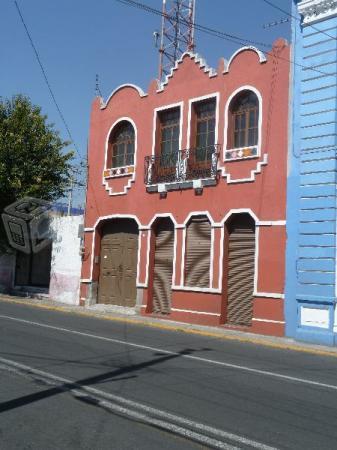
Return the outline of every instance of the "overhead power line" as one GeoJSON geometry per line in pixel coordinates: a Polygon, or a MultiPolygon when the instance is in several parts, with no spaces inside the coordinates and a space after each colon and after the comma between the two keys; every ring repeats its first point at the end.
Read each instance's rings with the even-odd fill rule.
{"type": "MultiPolygon", "coordinates": [[[[226,40],[237,44],[237,43],[245,45],[256,45],[260,47],[270,47],[270,45],[265,43],[239,37],[235,35],[226,33],[197,23],[193,23],[193,28],[197,30],[226,40]]],[[[161,11],[142,3],[131,0],[114,0],[125,5],[129,6],[146,11],[159,16],[164,16],[169,17],[161,11]]],[[[174,20],[174,17],[171,18],[174,20]]]]}
{"type": "Polygon", "coordinates": [[[13,0],[20,18],[25,30],[30,43],[35,55],[37,61],[39,65],[44,79],[53,102],[61,119],[63,123],[69,138],[77,153],[79,158],[83,161],[85,159],[81,154],[73,138],[72,134],[61,109],[57,101],[50,83],[38,52],[31,35],[24,19],[22,13],[16,0],[13,0]]]}
{"type": "MultiPolygon", "coordinates": [[[[281,8],[280,7],[269,0],[262,0],[262,1],[270,6],[275,9],[287,15],[297,21],[301,22],[301,20],[299,17],[295,16],[287,11],[281,8]]],[[[334,40],[337,40],[337,38],[331,35],[323,30],[321,30],[318,28],[311,24],[307,25],[309,26],[316,31],[325,35],[330,38],[334,40]]]]}
{"type": "MultiPolygon", "coordinates": [[[[272,44],[261,43],[246,39],[236,36],[217,30],[195,23],[193,24],[195,29],[218,38],[237,44],[244,45],[242,46],[254,44],[259,47],[266,47],[272,50],[272,44]]],[[[162,11],[158,10],[147,5],[133,0],[115,0],[115,1],[128,6],[134,7],[159,16],[163,16],[162,11]]],[[[265,55],[271,56],[278,59],[283,60],[302,68],[306,70],[310,70],[318,73],[325,76],[332,76],[332,73],[327,73],[318,69],[313,66],[306,66],[297,62],[283,57],[275,54],[269,51],[265,51],[265,55]]],[[[283,12],[289,15],[289,13],[279,8],[283,12]]],[[[273,6],[268,0],[261,0],[269,3],[273,6]]]]}

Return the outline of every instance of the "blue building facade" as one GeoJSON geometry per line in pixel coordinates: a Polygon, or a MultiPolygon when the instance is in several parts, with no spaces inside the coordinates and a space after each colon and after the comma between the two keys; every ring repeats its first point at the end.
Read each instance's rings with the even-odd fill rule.
{"type": "Polygon", "coordinates": [[[337,145],[337,0],[293,0],[293,18],[292,27],[293,45],[289,124],[290,140],[288,164],[287,209],[287,248],[285,305],[286,335],[300,340],[329,345],[337,345],[336,282],[336,199],[337,175],[336,153],[337,145]]]}

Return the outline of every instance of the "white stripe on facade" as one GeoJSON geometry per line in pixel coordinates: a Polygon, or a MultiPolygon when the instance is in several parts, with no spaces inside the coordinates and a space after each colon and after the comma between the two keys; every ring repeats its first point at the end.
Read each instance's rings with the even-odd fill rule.
{"type": "Polygon", "coordinates": [[[279,324],[285,324],[285,321],[281,321],[265,319],[257,318],[253,318],[252,321],[268,323],[279,324]]]}
{"type": "Polygon", "coordinates": [[[202,315],[219,316],[219,318],[221,314],[208,312],[200,311],[190,310],[174,308],[171,308],[171,311],[187,313],[194,314],[202,315]]]}

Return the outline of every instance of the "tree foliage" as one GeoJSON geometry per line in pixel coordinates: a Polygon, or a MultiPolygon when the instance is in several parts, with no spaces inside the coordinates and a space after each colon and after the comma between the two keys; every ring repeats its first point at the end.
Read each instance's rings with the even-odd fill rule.
{"type": "MultiPolygon", "coordinates": [[[[30,196],[50,200],[60,199],[68,187],[71,167],[72,152],[65,152],[64,148],[70,144],[62,140],[52,124],[47,124],[47,117],[41,113],[41,107],[32,104],[29,98],[20,94],[10,99],[0,99],[0,214],[6,206],[23,197],[30,196]]],[[[3,236],[2,226],[0,232],[0,241],[3,236]]]]}

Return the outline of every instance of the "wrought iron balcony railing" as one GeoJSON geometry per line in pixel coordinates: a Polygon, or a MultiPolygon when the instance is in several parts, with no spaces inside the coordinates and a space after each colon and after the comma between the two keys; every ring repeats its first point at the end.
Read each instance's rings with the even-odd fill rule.
{"type": "Polygon", "coordinates": [[[162,183],[182,182],[200,179],[216,178],[217,170],[217,165],[220,147],[219,145],[214,145],[207,147],[183,150],[173,153],[162,153],[161,155],[145,156],[145,167],[144,180],[146,185],[152,185],[162,183]]]}

